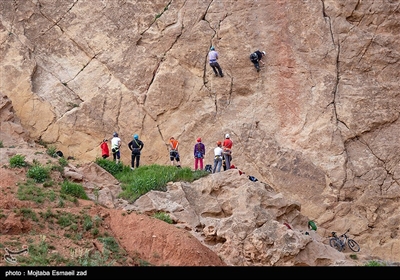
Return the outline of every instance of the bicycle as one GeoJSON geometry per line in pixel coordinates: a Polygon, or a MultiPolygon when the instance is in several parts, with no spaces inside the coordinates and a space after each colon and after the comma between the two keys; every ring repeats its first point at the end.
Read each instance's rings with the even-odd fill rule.
{"type": "Polygon", "coordinates": [[[349,228],[346,232],[339,236],[337,236],[336,232],[332,232],[332,238],[330,238],[329,242],[330,246],[336,249],[340,252],[342,252],[344,249],[345,251],[346,243],[350,249],[354,252],[358,252],[360,251],[360,247],[358,243],[354,240],[349,238],[347,235],[350,229],[349,228]]]}

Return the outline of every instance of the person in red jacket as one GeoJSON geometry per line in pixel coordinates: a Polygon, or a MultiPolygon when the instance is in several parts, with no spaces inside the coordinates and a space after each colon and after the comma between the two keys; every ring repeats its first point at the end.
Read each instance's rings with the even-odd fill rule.
{"type": "Polygon", "coordinates": [[[102,153],[102,158],[105,159],[109,157],[109,149],[107,141],[108,141],[107,139],[103,139],[103,140],[100,145],[102,153]]]}
{"type": "Polygon", "coordinates": [[[226,170],[230,169],[231,165],[231,158],[232,160],[231,151],[233,143],[231,139],[229,134],[226,134],[225,137],[225,139],[223,143],[223,154],[225,162],[226,168],[226,170]]]}

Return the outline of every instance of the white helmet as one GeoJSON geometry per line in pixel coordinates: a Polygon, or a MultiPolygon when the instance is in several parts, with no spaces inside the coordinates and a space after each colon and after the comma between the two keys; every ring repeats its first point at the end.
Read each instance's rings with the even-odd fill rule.
{"type": "Polygon", "coordinates": [[[262,51],[263,55],[266,55],[266,52],[264,51],[262,51]]]}
{"type": "Polygon", "coordinates": [[[225,136],[226,139],[230,138],[230,136],[231,135],[227,134],[225,136]]]}

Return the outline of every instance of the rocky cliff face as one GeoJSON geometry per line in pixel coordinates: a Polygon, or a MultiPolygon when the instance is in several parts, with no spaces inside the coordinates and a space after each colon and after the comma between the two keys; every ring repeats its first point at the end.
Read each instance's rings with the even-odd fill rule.
{"type": "Polygon", "coordinates": [[[12,102],[15,114],[29,138],[55,144],[66,154],[84,161],[91,161],[100,155],[99,141],[117,131],[122,139],[122,161],[129,164],[130,156],[127,144],[136,132],[145,143],[141,164],[170,164],[166,144],[171,135],[179,140],[182,165],[193,166],[192,149],[197,137],[201,136],[207,148],[206,163],[212,163],[214,143],[229,132],[234,143],[233,164],[269,184],[289,198],[301,203],[301,212],[325,228],[340,232],[349,228],[365,248],[384,258],[399,261],[399,237],[400,155],[399,86],[398,81],[400,48],[397,42],[400,36],[399,4],[395,1],[340,1],[332,0],[276,1],[186,1],[182,0],[130,1],[31,1],[6,0],[0,2],[0,55],[1,95],[12,102]],[[212,44],[219,53],[224,78],[215,77],[207,62],[207,51],[212,44]],[[265,66],[257,73],[248,57],[256,49],[267,51],[265,66]]]}

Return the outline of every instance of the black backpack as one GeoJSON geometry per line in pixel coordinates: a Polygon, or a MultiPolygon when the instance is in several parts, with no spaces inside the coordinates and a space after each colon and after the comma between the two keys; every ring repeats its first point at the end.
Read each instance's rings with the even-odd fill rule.
{"type": "Polygon", "coordinates": [[[256,182],[259,180],[253,176],[248,176],[249,180],[254,181],[252,182],[256,182]]]}
{"type": "Polygon", "coordinates": [[[250,55],[250,59],[251,61],[255,61],[258,60],[258,56],[257,53],[253,52],[255,53],[253,53],[250,55]]]}
{"type": "Polygon", "coordinates": [[[212,166],[210,164],[206,164],[205,167],[205,171],[212,173],[212,166]]]}

